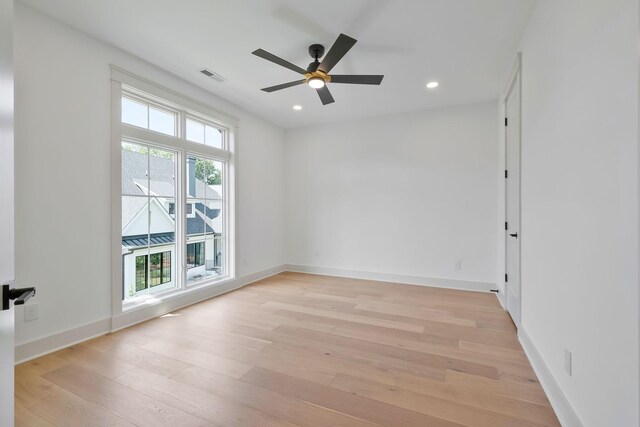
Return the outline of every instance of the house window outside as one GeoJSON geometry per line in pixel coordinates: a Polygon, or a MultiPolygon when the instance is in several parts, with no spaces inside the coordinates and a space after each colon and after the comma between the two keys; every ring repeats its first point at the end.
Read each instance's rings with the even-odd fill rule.
{"type": "Polygon", "coordinates": [[[165,252],[150,254],[150,286],[152,287],[168,283],[171,281],[171,254],[170,250],[165,252]]]}
{"type": "Polygon", "coordinates": [[[229,242],[228,222],[230,206],[225,196],[229,190],[228,174],[231,156],[228,129],[220,125],[212,118],[193,113],[170,101],[164,101],[156,96],[149,96],[135,89],[122,86],[121,110],[122,238],[122,283],[123,309],[143,301],[146,296],[186,290],[188,286],[211,284],[232,276],[225,256],[229,242]]]}
{"type": "Polygon", "coordinates": [[[171,282],[171,251],[165,251],[167,252],[156,253],[149,255],[136,256],[136,291],[141,291],[148,288],[157,286],[171,282]],[[148,262],[147,262],[149,258],[150,260],[149,266],[147,266],[148,262]]]}
{"type": "Polygon", "coordinates": [[[147,288],[147,258],[146,254],[141,256],[137,256],[136,259],[136,291],[141,291],[147,288]]]}
{"type": "Polygon", "coordinates": [[[204,264],[204,242],[200,242],[196,243],[191,243],[187,245],[187,268],[189,269],[205,265],[204,264]]]}

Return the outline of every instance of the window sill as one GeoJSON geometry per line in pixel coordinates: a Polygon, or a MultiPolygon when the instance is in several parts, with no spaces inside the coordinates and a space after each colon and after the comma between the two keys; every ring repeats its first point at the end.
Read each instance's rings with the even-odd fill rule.
{"type": "Polygon", "coordinates": [[[136,310],[150,307],[172,299],[198,291],[202,289],[210,287],[221,286],[235,280],[235,277],[231,276],[220,276],[205,280],[200,281],[194,284],[188,285],[187,288],[175,290],[170,290],[153,295],[148,295],[142,296],[138,299],[122,302],[122,313],[131,312],[136,310]]]}

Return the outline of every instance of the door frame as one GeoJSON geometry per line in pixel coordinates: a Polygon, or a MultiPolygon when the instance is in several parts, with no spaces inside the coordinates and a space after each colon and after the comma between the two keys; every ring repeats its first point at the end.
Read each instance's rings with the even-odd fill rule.
{"type": "MultiPolygon", "coordinates": [[[[3,207],[0,211],[0,221],[2,228],[0,243],[0,285],[11,284],[15,278],[14,213],[14,181],[14,143],[15,139],[14,120],[15,115],[14,102],[13,23],[13,0],[0,0],[0,139],[0,182],[2,186],[0,190],[0,203],[3,207]]],[[[7,310],[0,310],[0,426],[7,427],[14,425],[14,366],[15,360],[14,353],[15,343],[14,339],[15,315],[12,302],[7,310]]]]}
{"type": "MultiPolygon", "coordinates": [[[[504,310],[507,310],[507,293],[508,283],[505,279],[507,268],[507,243],[508,234],[505,228],[507,213],[507,202],[506,195],[507,179],[504,174],[507,169],[507,128],[505,122],[508,99],[514,89],[520,92],[518,109],[519,117],[519,131],[518,136],[520,147],[519,159],[520,163],[518,181],[519,192],[518,209],[519,222],[520,226],[518,231],[519,235],[517,241],[519,250],[518,259],[519,268],[518,279],[520,286],[518,310],[520,314],[520,323],[522,318],[522,292],[523,288],[521,279],[522,255],[522,179],[522,64],[522,53],[518,51],[500,98],[500,137],[501,141],[500,148],[500,166],[499,175],[500,183],[499,187],[501,196],[500,205],[501,216],[498,238],[498,243],[503,257],[499,257],[498,284],[502,283],[502,287],[498,286],[498,297],[504,310]]],[[[516,324],[516,329],[521,325],[516,324]]]]}

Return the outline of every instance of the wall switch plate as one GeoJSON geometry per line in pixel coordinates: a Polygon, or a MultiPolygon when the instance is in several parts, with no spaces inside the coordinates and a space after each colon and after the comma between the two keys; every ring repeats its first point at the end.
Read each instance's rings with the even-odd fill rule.
{"type": "Polygon", "coordinates": [[[568,375],[571,376],[572,374],[572,354],[569,350],[565,349],[564,360],[564,368],[568,375]]]}
{"type": "Polygon", "coordinates": [[[27,304],[24,306],[25,322],[29,322],[38,319],[39,313],[38,308],[38,304],[27,304]]]}
{"type": "Polygon", "coordinates": [[[459,260],[455,262],[454,266],[455,270],[461,270],[461,261],[459,260]]]}

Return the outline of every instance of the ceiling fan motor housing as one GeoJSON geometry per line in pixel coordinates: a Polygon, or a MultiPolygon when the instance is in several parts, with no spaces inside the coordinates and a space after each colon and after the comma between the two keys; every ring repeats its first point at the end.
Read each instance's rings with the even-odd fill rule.
{"type": "Polygon", "coordinates": [[[310,45],[308,50],[311,57],[315,59],[316,61],[319,57],[320,59],[324,54],[325,49],[323,45],[319,44],[314,44],[310,45]]]}

